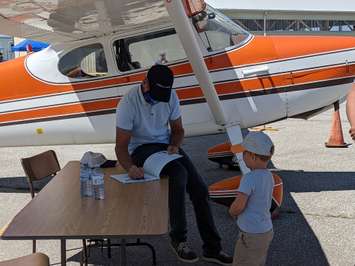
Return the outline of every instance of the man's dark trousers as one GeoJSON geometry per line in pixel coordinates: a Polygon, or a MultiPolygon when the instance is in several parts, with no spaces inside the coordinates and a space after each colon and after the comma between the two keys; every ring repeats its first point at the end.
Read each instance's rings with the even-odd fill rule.
{"type": "MultiPolygon", "coordinates": [[[[202,248],[209,253],[218,253],[221,249],[220,238],[214,223],[208,199],[208,190],[206,184],[193,165],[190,159],[181,148],[178,153],[184,156],[169,163],[163,168],[161,175],[165,175],[169,177],[169,209],[171,230],[170,235],[171,239],[176,242],[185,242],[187,239],[187,227],[185,205],[185,190],[189,195],[194,208],[198,227],[201,237],[204,243],[202,248]]],[[[139,167],[143,166],[144,162],[150,155],[159,151],[167,150],[168,144],[156,143],[152,143],[139,146],[133,151],[132,156],[133,163],[139,167]]]]}

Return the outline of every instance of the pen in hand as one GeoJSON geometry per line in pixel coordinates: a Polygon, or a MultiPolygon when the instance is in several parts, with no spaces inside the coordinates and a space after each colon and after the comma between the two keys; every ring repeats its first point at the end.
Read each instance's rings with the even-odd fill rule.
{"type": "Polygon", "coordinates": [[[143,179],[144,177],[144,172],[143,168],[139,167],[135,166],[137,165],[132,165],[128,171],[128,176],[132,179],[143,179]]]}

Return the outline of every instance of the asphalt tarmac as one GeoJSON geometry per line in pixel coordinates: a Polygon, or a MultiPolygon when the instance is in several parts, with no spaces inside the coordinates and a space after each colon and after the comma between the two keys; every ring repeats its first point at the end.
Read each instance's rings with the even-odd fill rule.
{"type": "MultiPolygon", "coordinates": [[[[267,125],[265,131],[274,141],[276,148],[272,162],[276,172],[282,177],[284,184],[284,198],[280,217],[273,221],[275,235],[268,254],[267,265],[355,265],[355,149],[354,144],[345,149],[326,149],[324,143],[328,137],[332,112],[326,112],[307,121],[291,119],[267,125]]],[[[19,158],[32,155],[48,149],[53,149],[57,152],[62,167],[70,160],[79,160],[83,153],[89,150],[103,153],[109,159],[115,159],[113,143],[102,145],[90,145],[0,148],[0,228],[6,224],[14,215],[30,201],[30,194],[24,190],[27,186],[19,158]]],[[[237,171],[223,169],[207,159],[207,148],[226,140],[225,134],[186,138],[183,146],[208,184],[239,174],[237,171]]],[[[234,220],[229,216],[225,207],[211,203],[215,221],[221,236],[224,250],[232,255],[238,231],[234,220]]],[[[178,261],[169,246],[168,236],[149,239],[145,239],[155,247],[159,265],[189,265],[178,261]]],[[[0,261],[32,253],[32,241],[11,241],[0,240],[0,261]]],[[[201,244],[191,204],[187,199],[188,239],[190,244],[198,254],[202,254],[201,244]]],[[[128,265],[151,265],[152,261],[149,250],[143,247],[132,247],[128,249],[128,265]]],[[[38,250],[50,256],[51,264],[58,264],[60,260],[60,241],[46,241],[42,240],[37,242],[38,250]]],[[[117,265],[119,261],[119,250],[113,249],[113,258],[109,261],[106,252],[93,248],[89,260],[92,265],[117,265]]],[[[81,241],[67,241],[67,250],[68,265],[79,265],[81,241]]],[[[347,133],[349,126],[342,106],[342,119],[345,141],[352,143],[347,133]]],[[[194,265],[214,265],[201,260],[194,265]]]]}

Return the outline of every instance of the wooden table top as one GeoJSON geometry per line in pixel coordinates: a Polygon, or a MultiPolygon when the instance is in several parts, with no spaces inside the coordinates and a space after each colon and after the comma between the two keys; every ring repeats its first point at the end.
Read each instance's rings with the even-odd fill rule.
{"type": "Polygon", "coordinates": [[[123,173],[123,169],[113,168],[105,169],[105,200],[97,200],[90,198],[80,198],[80,181],[79,177],[80,165],[78,161],[71,161],[42,189],[40,193],[21,210],[13,219],[2,234],[1,239],[66,239],[104,237],[124,237],[153,236],[165,234],[168,230],[168,179],[150,182],[133,184],[122,184],[109,176],[113,173],[123,173]]]}

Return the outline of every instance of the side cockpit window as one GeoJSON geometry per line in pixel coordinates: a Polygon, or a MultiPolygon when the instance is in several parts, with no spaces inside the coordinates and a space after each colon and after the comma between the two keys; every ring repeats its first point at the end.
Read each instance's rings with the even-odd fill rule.
{"type": "Polygon", "coordinates": [[[210,52],[218,51],[234,46],[241,46],[251,37],[250,33],[244,30],[238,25],[236,24],[226,16],[220,12],[207,5],[207,7],[205,11],[200,12],[192,17],[192,21],[194,25],[197,32],[198,32],[202,42],[206,48],[210,52]]]}
{"type": "Polygon", "coordinates": [[[97,44],[93,44],[77,48],[67,53],[60,59],[59,64],[59,70],[65,75],[71,78],[92,78],[97,77],[104,76],[108,74],[108,72],[104,50],[101,44],[95,43],[97,44]]]}
{"type": "Polygon", "coordinates": [[[179,60],[186,59],[186,54],[174,29],[166,30],[150,33],[130,38],[117,40],[113,44],[116,56],[117,68],[122,72],[143,68],[148,68],[155,64],[165,64],[175,62],[179,60]]]}
{"type": "Polygon", "coordinates": [[[127,71],[141,68],[139,61],[132,61],[132,57],[127,45],[127,43],[125,40],[121,39],[114,42],[114,47],[117,65],[119,71],[123,72],[127,71]]]}

